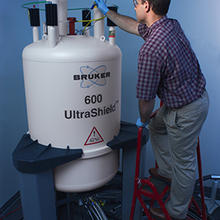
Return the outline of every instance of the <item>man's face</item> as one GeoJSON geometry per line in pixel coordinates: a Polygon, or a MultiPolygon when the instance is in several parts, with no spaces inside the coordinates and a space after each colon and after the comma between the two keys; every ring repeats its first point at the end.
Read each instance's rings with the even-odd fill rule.
{"type": "Polygon", "coordinates": [[[145,23],[146,21],[146,3],[143,3],[142,5],[142,0],[133,0],[135,8],[134,8],[136,12],[136,17],[138,22],[141,23],[145,23]]]}

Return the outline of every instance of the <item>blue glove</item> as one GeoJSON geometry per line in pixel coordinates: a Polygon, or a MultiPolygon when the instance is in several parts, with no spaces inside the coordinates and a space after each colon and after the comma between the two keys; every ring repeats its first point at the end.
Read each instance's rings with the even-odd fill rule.
{"type": "Polygon", "coordinates": [[[143,123],[143,121],[142,123],[140,118],[138,118],[136,122],[136,126],[139,128],[140,127],[146,128],[148,124],[148,122],[143,123]]]}
{"type": "Polygon", "coordinates": [[[95,0],[97,6],[101,12],[105,15],[106,15],[106,14],[109,10],[104,1],[105,0],[95,0]]]}

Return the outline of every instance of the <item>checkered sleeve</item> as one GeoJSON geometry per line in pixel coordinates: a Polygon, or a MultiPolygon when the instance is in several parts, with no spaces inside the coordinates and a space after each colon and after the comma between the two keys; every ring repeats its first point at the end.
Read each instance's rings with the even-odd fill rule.
{"type": "Polygon", "coordinates": [[[145,34],[148,28],[146,25],[147,24],[139,24],[138,27],[138,31],[141,37],[144,38],[144,34],[145,34]]]}
{"type": "Polygon", "coordinates": [[[144,53],[140,53],[139,55],[138,70],[138,80],[136,90],[137,88],[137,96],[135,96],[139,99],[143,99],[144,100],[149,101],[155,98],[157,93],[158,88],[160,81],[160,77],[161,61],[155,56],[153,56],[149,54],[144,53]]]}

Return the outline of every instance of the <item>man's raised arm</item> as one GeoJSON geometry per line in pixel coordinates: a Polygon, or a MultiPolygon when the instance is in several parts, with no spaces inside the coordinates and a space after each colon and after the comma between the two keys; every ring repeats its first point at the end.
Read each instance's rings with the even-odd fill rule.
{"type": "Polygon", "coordinates": [[[105,15],[113,22],[123,30],[132,34],[135,34],[139,36],[138,27],[139,23],[134,19],[130,17],[122,15],[119,14],[113,11],[108,9],[108,8],[104,2],[103,0],[95,0],[97,6],[101,12],[105,15]]]}

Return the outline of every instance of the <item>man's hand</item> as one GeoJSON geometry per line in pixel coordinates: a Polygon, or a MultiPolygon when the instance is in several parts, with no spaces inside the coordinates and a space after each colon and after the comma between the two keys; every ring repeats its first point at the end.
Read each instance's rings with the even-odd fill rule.
{"type": "Polygon", "coordinates": [[[95,0],[97,6],[101,12],[105,15],[106,15],[106,14],[109,10],[104,1],[105,0],[95,0]]]}
{"type": "Polygon", "coordinates": [[[145,123],[146,122],[150,120],[153,109],[154,109],[155,99],[153,99],[149,101],[144,100],[140,99],[139,100],[139,110],[141,121],[145,123]]]}
{"type": "Polygon", "coordinates": [[[138,128],[141,127],[146,128],[148,124],[148,122],[143,123],[140,118],[138,118],[136,124],[136,125],[138,128]]]}

